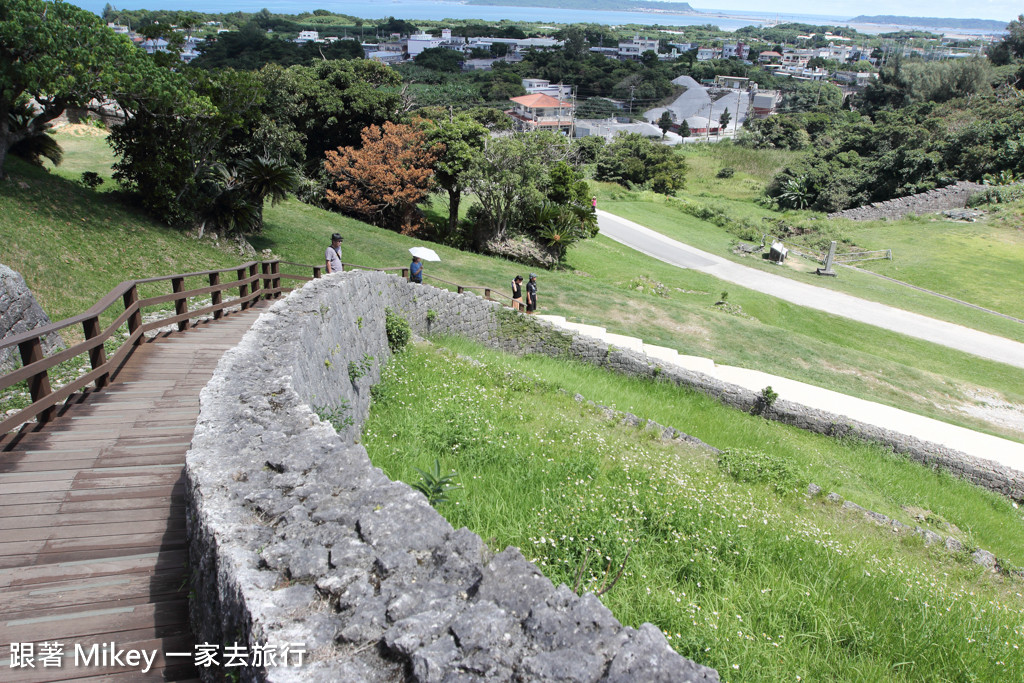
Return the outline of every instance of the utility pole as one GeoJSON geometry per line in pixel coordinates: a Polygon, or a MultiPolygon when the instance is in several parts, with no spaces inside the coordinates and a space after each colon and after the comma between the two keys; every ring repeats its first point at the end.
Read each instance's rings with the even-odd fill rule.
{"type": "Polygon", "coordinates": [[[710,140],[711,115],[712,113],[713,103],[709,102],[708,107],[709,108],[708,115],[708,121],[706,129],[706,141],[710,140]]]}
{"type": "Polygon", "coordinates": [[[630,89],[630,107],[629,112],[631,118],[632,116],[633,101],[634,99],[633,94],[636,86],[631,84],[630,89]]]}

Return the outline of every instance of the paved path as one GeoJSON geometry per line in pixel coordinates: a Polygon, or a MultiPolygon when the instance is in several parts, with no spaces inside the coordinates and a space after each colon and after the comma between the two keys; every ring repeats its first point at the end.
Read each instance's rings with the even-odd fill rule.
{"type": "Polygon", "coordinates": [[[742,265],[674,240],[632,221],[598,210],[598,220],[601,234],[666,263],[703,272],[724,280],[797,304],[938,344],[984,358],[1024,369],[1024,344],[1001,337],[809,284],[742,265]]]}
{"type": "Polygon", "coordinates": [[[167,652],[190,652],[195,648],[188,615],[188,570],[183,469],[199,410],[199,395],[223,353],[237,343],[259,314],[259,307],[140,344],[111,378],[111,385],[60,409],[57,417],[42,427],[0,436],[0,642],[4,646],[3,682],[87,679],[91,681],[192,680],[198,675],[191,657],[166,657],[167,652]],[[74,665],[75,645],[89,652],[93,645],[114,643],[118,649],[139,649],[157,653],[151,669],[143,674],[142,666],[74,665]],[[10,643],[34,643],[36,668],[8,668],[7,651],[10,643]],[[40,654],[43,641],[63,643],[64,655],[61,667],[43,667],[40,654]]]}
{"type": "Polygon", "coordinates": [[[625,348],[643,352],[652,358],[711,376],[727,383],[738,385],[757,393],[767,386],[771,386],[784,400],[815,408],[952,448],[976,457],[1024,472],[1024,444],[968,429],[885,405],[850,396],[801,382],[750,369],[718,365],[710,359],[679,354],[674,349],[646,344],[639,339],[610,333],[598,326],[567,322],[562,316],[540,315],[545,319],[562,328],[625,348]]]}

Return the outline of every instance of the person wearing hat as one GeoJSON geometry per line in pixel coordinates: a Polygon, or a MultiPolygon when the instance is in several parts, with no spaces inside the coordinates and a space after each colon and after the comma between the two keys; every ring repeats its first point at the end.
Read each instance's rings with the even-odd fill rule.
{"type": "Polygon", "coordinates": [[[325,252],[326,270],[327,274],[343,271],[341,243],[343,239],[342,235],[338,233],[333,233],[331,237],[331,245],[327,247],[325,252]]]}
{"type": "Polygon", "coordinates": [[[520,275],[516,275],[512,282],[512,303],[513,310],[522,310],[523,306],[522,289],[522,285],[523,277],[520,275]]]}
{"type": "Polygon", "coordinates": [[[419,256],[413,256],[409,271],[410,276],[409,279],[410,282],[422,284],[423,279],[423,265],[419,256]]]}
{"type": "Polygon", "coordinates": [[[592,212],[596,213],[597,201],[597,197],[593,195],[592,200],[592,212]]]}
{"type": "Polygon", "coordinates": [[[535,313],[537,306],[537,292],[536,275],[531,272],[526,288],[527,292],[526,299],[526,311],[529,315],[535,313]]]}

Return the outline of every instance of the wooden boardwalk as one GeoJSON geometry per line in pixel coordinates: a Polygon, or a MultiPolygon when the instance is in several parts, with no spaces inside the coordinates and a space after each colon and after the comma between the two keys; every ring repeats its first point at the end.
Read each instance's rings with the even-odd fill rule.
{"type": "Polygon", "coordinates": [[[263,305],[138,345],[105,388],[60,409],[57,418],[37,430],[0,437],[0,648],[0,679],[6,682],[74,680],[151,681],[196,679],[197,672],[190,657],[164,657],[167,652],[191,652],[194,646],[188,623],[188,571],[185,527],[183,466],[199,410],[199,394],[225,350],[234,347],[258,315],[263,305]],[[156,660],[146,674],[137,666],[75,663],[76,649],[88,654],[95,643],[125,649],[156,651],[156,660]],[[11,668],[11,644],[34,643],[34,667],[11,668]],[[64,656],[43,660],[45,642],[61,643],[64,656]]]}

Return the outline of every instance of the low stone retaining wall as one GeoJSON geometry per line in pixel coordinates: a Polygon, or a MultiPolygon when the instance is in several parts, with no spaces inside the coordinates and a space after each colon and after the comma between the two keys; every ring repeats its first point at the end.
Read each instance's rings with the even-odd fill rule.
{"type": "Polygon", "coordinates": [[[624,628],[592,594],[579,597],[563,585],[557,588],[513,547],[494,556],[473,532],[453,529],[418,493],[372,466],[357,437],[368,410],[370,389],[389,353],[385,333],[385,309],[391,307],[410,322],[415,330],[462,334],[504,349],[556,354],[568,351],[571,339],[481,298],[410,284],[377,272],[337,274],[308,284],[264,313],[238,346],[226,354],[201,397],[201,412],[187,461],[188,521],[193,590],[192,617],[197,642],[246,647],[302,644],[304,665],[236,669],[244,680],[293,681],[459,681],[482,680],[564,681],[718,681],[717,673],[676,655],[656,627],[624,628]],[[315,410],[344,426],[340,436],[315,410]]]}
{"type": "Polygon", "coordinates": [[[969,197],[987,188],[983,185],[967,181],[961,181],[953,185],[899,198],[867,205],[829,214],[829,218],[843,218],[853,220],[873,220],[898,219],[908,215],[924,214],[966,207],[969,197]]]}
{"type": "MultiPolygon", "coordinates": [[[[577,597],[565,587],[556,588],[513,547],[493,556],[474,533],[453,529],[418,493],[374,468],[357,439],[369,408],[370,391],[388,354],[384,310],[390,307],[409,321],[414,331],[459,334],[506,351],[565,356],[632,375],[674,382],[748,412],[761,406],[757,393],[553,326],[469,294],[460,295],[375,272],[354,272],[313,281],[264,313],[238,346],[226,354],[201,397],[201,411],[187,460],[188,524],[194,593],[193,626],[198,641],[222,644],[302,643],[310,659],[305,666],[242,670],[243,679],[278,681],[459,681],[471,679],[569,681],[670,681],[717,680],[717,673],[676,655],[655,627],[623,628],[594,596],[577,597]],[[342,427],[340,434],[317,412],[342,427]]],[[[851,436],[885,444],[919,462],[939,467],[1018,500],[1024,500],[1024,474],[933,444],[778,399],[764,417],[832,436],[851,436]]]]}

